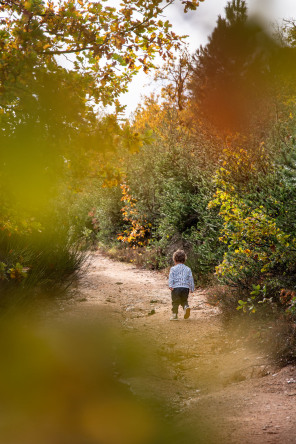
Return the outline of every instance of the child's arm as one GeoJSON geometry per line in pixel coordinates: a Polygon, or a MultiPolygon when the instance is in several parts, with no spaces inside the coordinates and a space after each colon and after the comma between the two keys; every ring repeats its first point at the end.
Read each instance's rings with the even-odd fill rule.
{"type": "Polygon", "coordinates": [[[169,280],[168,285],[169,283],[169,288],[172,292],[173,288],[173,284],[174,282],[172,269],[171,268],[169,275],[169,280]]]}
{"type": "Polygon", "coordinates": [[[195,288],[194,285],[194,280],[193,278],[191,269],[190,268],[189,279],[189,284],[190,292],[193,293],[195,288]]]}

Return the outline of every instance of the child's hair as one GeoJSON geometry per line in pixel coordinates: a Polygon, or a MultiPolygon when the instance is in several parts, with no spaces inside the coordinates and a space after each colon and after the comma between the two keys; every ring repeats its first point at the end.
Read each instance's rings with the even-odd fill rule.
{"type": "Polygon", "coordinates": [[[187,257],[186,256],[185,252],[182,250],[178,249],[173,255],[173,260],[176,262],[183,263],[185,262],[187,257]]]}

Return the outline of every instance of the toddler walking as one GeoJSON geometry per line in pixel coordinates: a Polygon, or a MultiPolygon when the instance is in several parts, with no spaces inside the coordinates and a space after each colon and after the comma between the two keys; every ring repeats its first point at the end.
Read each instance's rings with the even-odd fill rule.
{"type": "Polygon", "coordinates": [[[169,289],[171,290],[172,304],[172,316],[169,320],[178,320],[178,308],[180,304],[184,311],[184,319],[188,319],[190,315],[190,308],[188,304],[188,299],[189,291],[192,292],[194,291],[194,282],[191,270],[189,267],[184,264],[186,259],[186,253],[182,250],[178,250],[173,254],[174,266],[170,269],[169,278],[169,289]]]}

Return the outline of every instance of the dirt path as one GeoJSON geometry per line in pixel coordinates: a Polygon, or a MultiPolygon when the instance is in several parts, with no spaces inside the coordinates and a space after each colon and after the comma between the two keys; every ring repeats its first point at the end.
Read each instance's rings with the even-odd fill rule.
{"type": "Polygon", "coordinates": [[[128,381],[132,390],[142,397],[148,392],[166,399],[174,411],[180,423],[192,428],[196,424],[205,430],[212,424],[212,436],[204,440],[205,443],[296,443],[296,368],[290,367],[278,370],[271,366],[267,356],[247,346],[242,333],[238,336],[223,328],[218,310],[206,304],[205,292],[197,291],[190,297],[191,317],[187,320],[181,319],[177,322],[169,322],[170,312],[170,297],[165,276],[160,273],[137,269],[134,265],[112,261],[98,253],[91,256],[91,263],[87,273],[79,285],[79,302],[73,302],[69,309],[73,314],[106,318],[118,326],[127,337],[135,338],[146,343],[153,360],[159,362],[164,370],[161,374],[151,368],[139,379],[136,375],[128,381]]]}

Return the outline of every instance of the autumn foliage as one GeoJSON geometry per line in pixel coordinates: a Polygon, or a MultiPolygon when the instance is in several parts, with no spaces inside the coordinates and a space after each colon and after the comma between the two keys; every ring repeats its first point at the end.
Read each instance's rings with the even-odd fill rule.
{"type": "Polygon", "coordinates": [[[122,245],[141,245],[142,265],[146,262],[143,252],[147,252],[147,266],[161,267],[170,263],[171,253],[180,246],[188,252],[188,261],[199,283],[212,282],[228,286],[231,298],[223,292],[225,305],[239,312],[252,313],[266,309],[283,311],[292,316],[294,299],[282,300],[281,290],[295,291],[296,230],[293,205],[295,201],[294,184],[296,172],[295,137],[295,86],[291,75],[295,68],[291,59],[295,47],[289,38],[280,41],[267,33],[260,25],[249,19],[245,2],[236,0],[227,5],[225,18],[219,18],[208,44],[192,56],[184,51],[179,57],[168,61],[156,74],[155,79],[159,87],[159,94],[146,97],[135,112],[131,125],[141,141],[134,153],[126,151],[113,165],[119,164],[126,181],[120,190],[121,216],[117,221],[120,244],[115,242],[113,230],[98,233],[99,241],[122,249],[122,245]],[[151,252],[154,252],[154,263],[151,265],[151,252]]]}
{"type": "MultiPolygon", "coordinates": [[[[41,281],[46,286],[69,277],[80,265],[83,258],[82,249],[99,245],[124,253],[142,256],[137,263],[154,269],[169,265],[172,252],[179,247],[186,249],[189,264],[200,284],[214,282],[235,290],[233,308],[252,314],[267,304],[294,316],[294,297],[283,299],[283,291],[295,292],[296,217],[294,212],[296,167],[295,140],[295,41],[293,22],[286,24],[280,37],[268,34],[261,24],[249,18],[246,3],[240,0],[227,3],[224,17],[219,17],[207,44],[190,54],[163,15],[173,1],[124,1],[117,7],[106,2],[79,1],[47,2],[32,0],[16,2],[6,0],[0,6],[3,16],[0,26],[0,109],[1,133],[0,184],[2,195],[0,277],[2,284],[33,285],[41,281]],[[142,68],[146,74],[153,71],[157,92],[143,99],[130,120],[122,120],[120,94],[127,90],[130,81],[142,68]],[[111,116],[100,111],[107,105],[113,105],[115,112],[111,116]],[[165,64],[156,70],[154,64],[156,55],[161,56],[165,64]]],[[[197,9],[198,1],[183,1],[184,11],[197,9]]]]}
{"type": "Polygon", "coordinates": [[[124,232],[118,235],[117,239],[125,243],[130,244],[133,248],[137,247],[141,247],[148,244],[149,240],[149,235],[151,228],[151,224],[147,222],[137,209],[136,201],[130,194],[130,189],[126,183],[122,183],[120,186],[122,192],[122,196],[121,200],[124,205],[121,210],[123,219],[128,225],[124,232]]]}

